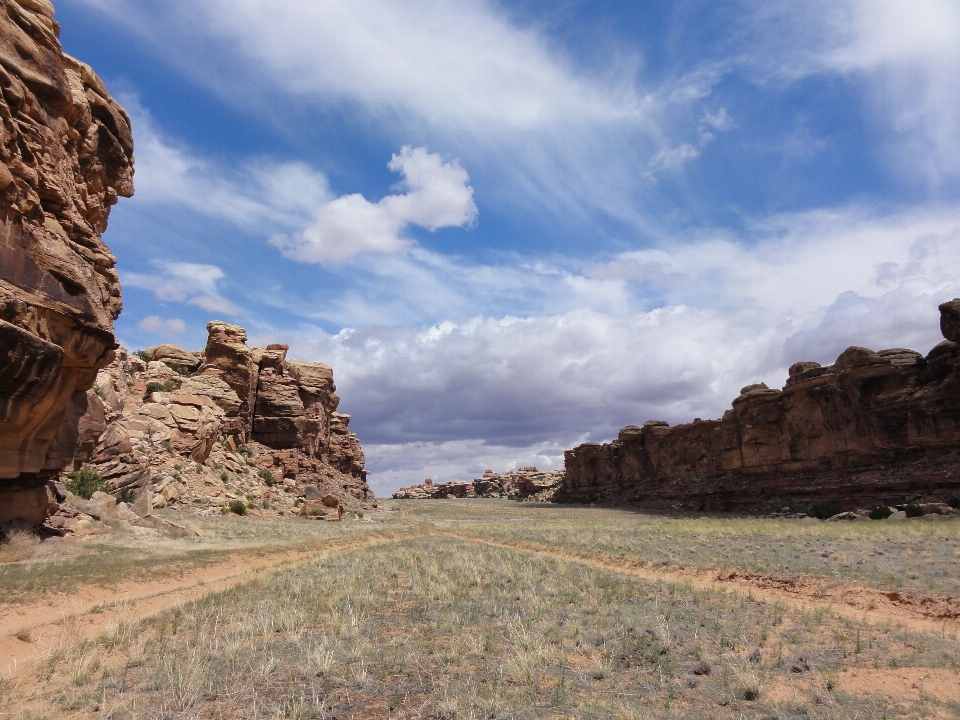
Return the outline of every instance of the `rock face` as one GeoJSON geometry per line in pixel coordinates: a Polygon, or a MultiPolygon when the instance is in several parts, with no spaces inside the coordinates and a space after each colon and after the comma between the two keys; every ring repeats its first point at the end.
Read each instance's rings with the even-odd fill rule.
{"type": "Polygon", "coordinates": [[[510,498],[526,502],[551,502],[563,479],[563,470],[540,472],[534,467],[524,467],[515,472],[500,474],[487,470],[482,477],[476,478],[471,482],[453,480],[445,483],[434,483],[431,478],[421,484],[403,488],[393,494],[393,499],[446,499],[476,497],[493,498],[510,498]]]}
{"type": "Polygon", "coordinates": [[[879,502],[893,504],[921,499],[940,500],[960,493],[960,320],[960,299],[941,304],[941,329],[947,338],[924,356],[912,350],[893,349],[876,352],[860,347],[847,348],[830,367],[811,362],[798,362],[791,367],[783,390],[768,389],[763,383],[744,387],[720,420],[698,421],[673,427],[659,420],[622,428],[616,441],[606,444],[586,443],[565,453],[566,477],[556,499],[570,502],[623,501],[706,510],[768,509],[830,498],[853,508],[879,502]]]}
{"type": "Polygon", "coordinates": [[[133,195],[133,142],[128,118],[90,67],[62,53],[52,5],[46,0],[3,0],[0,17],[0,350],[0,526],[35,523],[57,500],[55,491],[45,481],[72,460],[78,440],[78,421],[86,409],[86,391],[92,386],[98,370],[114,359],[113,321],[122,308],[114,257],[100,238],[117,197],[133,195]]]}
{"type": "Polygon", "coordinates": [[[203,351],[191,352],[167,344],[130,357],[121,347],[115,360],[97,375],[95,387],[87,394],[88,410],[81,419],[81,448],[74,466],[89,468],[105,479],[114,491],[151,492],[153,506],[180,505],[202,513],[218,512],[232,501],[251,503],[250,514],[276,513],[293,514],[300,501],[332,493],[349,506],[365,507],[375,499],[366,481],[363,452],[356,436],[348,431],[349,416],[336,413],[339,402],[329,365],[286,360],[287,345],[248,348],[244,329],[217,321],[208,324],[208,344],[203,351]]]}

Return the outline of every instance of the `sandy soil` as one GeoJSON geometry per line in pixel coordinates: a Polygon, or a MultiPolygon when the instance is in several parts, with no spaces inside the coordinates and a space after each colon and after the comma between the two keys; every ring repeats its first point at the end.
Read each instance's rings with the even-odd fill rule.
{"type": "Polygon", "coordinates": [[[115,587],[83,586],[74,594],[54,596],[42,604],[5,606],[0,616],[0,677],[11,676],[26,664],[45,657],[61,644],[72,643],[101,634],[122,619],[126,621],[142,619],[188,601],[225,589],[249,579],[257,573],[274,572],[327,553],[400,540],[388,540],[381,537],[363,539],[296,550],[286,550],[262,556],[236,554],[219,563],[184,572],[181,576],[146,582],[128,582],[115,587]]]}

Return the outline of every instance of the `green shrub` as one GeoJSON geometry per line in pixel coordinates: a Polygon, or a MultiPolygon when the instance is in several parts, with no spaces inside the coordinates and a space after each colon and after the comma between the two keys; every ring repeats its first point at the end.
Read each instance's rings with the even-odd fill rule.
{"type": "Polygon", "coordinates": [[[141,350],[136,350],[133,354],[145,362],[149,362],[150,358],[146,351],[146,350],[140,349],[141,350]]]}
{"type": "Polygon", "coordinates": [[[93,389],[94,393],[102,400],[107,401],[106,392],[98,384],[94,384],[93,389]]]}
{"type": "Polygon", "coordinates": [[[870,510],[869,515],[870,519],[875,520],[883,520],[889,517],[892,513],[889,507],[882,505],[878,505],[870,510]]]}
{"type": "Polygon", "coordinates": [[[229,511],[235,514],[243,516],[247,514],[247,507],[242,501],[238,500],[232,500],[229,505],[229,511]]]}
{"type": "Polygon", "coordinates": [[[225,472],[221,472],[220,477],[221,481],[225,483],[228,481],[228,474],[225,472]]]}
{"type": "Polygon", "coordinates": [[[841,512],[842,508],[839,502],[834,500],[821,500],[813,502],[807,512],[808,515],[819,519],[826,519],[835,515],[841,512]]]}
{"type": "Polygon", "coordinates": [[[200,473],[202,473],[203,469],[203,465],[199,462],[195,464],[195,472],[199,474],[200,473]]]}
{"type": "Polygon", "coordinates": [[[118,502],[134,503],[136,499],[136,490],[132,487],[124,487],[115,494],[118,502]]]}
{"type": "Polygon", "coordinates": [[[272,473],[267,469],[261,469],[258,474],[268,487],[274,486],[277,482],[272,473]]]}
{"type": "Polygon", "coordinates": [[[915,504],[908,504],[905,508],[905,512],[907,517],[919,517],[925,515],[923,508],[915,504]]]}
{"type": "Polygon", "coordinates": [[[237,448],[237,453],[238,453],[246,457],[252,457],[253,451],[245,446],[241,446],[237,448]]]}
{"type": "Polygon", "coordinates": [[[146,386],[146,390],[144,395],[144,399],[148,398],[153,392],[170,392],[178,388],[176,381],[171,380],[164,383],[160,383],[155,381],[148,382],[146,386]]]}
{"type": "Polygon", "coordinates": [[[175,451],[171,444],[169,440],[165,440],[161,442],[161,447],[167,452],[173,454],[175,453],[175,451]]]}
{"type": "Polygon", "coordinates": [[[357,517],[361,519],[364,517],[364,513],[361,511],[357,511],[356,514],[357,517]]]}
{"type": "Polygon", "coordinates": [[[321,508],[312,508],[306,512],[309,517],[323,517],[326,515],[326,511],[321,508]]]}
{"type": "Polygon", "coordinates": [[[109,492],[110,487],[99,474],[87,468],[83,468],[71,474],[69,479],[65,485],[67,490],[76,495],[85,499],[89,500],[96,491],[109,492]]]}

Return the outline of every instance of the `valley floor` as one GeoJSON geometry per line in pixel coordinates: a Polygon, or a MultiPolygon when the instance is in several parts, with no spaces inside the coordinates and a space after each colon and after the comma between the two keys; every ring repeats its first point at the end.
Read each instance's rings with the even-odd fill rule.
{"type": "Polygon", "coordinates": [[[120,533],[32,550],[33,556],[0,566],[0,718],[691,718],[960,718],[960,521],[842,523],[649,513],[486,500],[386,501],[379,510],[340,523],[232,517],[191,519],[200,537],[147,541],[120,533]]]}

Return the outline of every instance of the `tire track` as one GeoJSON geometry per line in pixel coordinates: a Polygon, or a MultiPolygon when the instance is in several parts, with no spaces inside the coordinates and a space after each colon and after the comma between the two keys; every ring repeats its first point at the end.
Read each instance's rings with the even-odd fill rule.
{"type": "Polygon", "coordinates": [[[122,621],[141,620],[173,607],[234,586],[265,572],[273,573],[330,553],[348,551],[371,546],[395,543],[410,538],[406,535],[387,537],[377,536],[302,549],[283,551],[266,556],[232,555],[228,561],[195,569],[176,579],[166,579],[143,583],[126,583],[114,588],[85,586],[70,596],[62,596],[58,605],[14,607],[0,618],[0,656],[3,660],[0,677],[10,677],[25,665],[48,656],[58,648],[97,636],[122,621]]]}
{"type": "Polygon", "coordinates": [[[565,563],[576,563],[599,569],[631,575],[650,581],[686,583],[699,590],[723,591],[732,589],[770,603],[780,602],[790,609],[805,612],[826,608],[833,614],[852,620],[875,624],[885,622],[900,624],[908,630],[941,636],[959,637],[960,625],[956,611],[956,599],[938,599],[855,586],[829,590],[815,589],[802,578],[782,578],[754,573],[720,573],[716,570],[689,568],[678,569],[650,568],[639,562],[603,556],[581,554],[571,550],[558,550],[535,545],[498,540],[411,522],[402,518],[405,522],[418,527],[425,533],[517,552],[565,563]]]}

